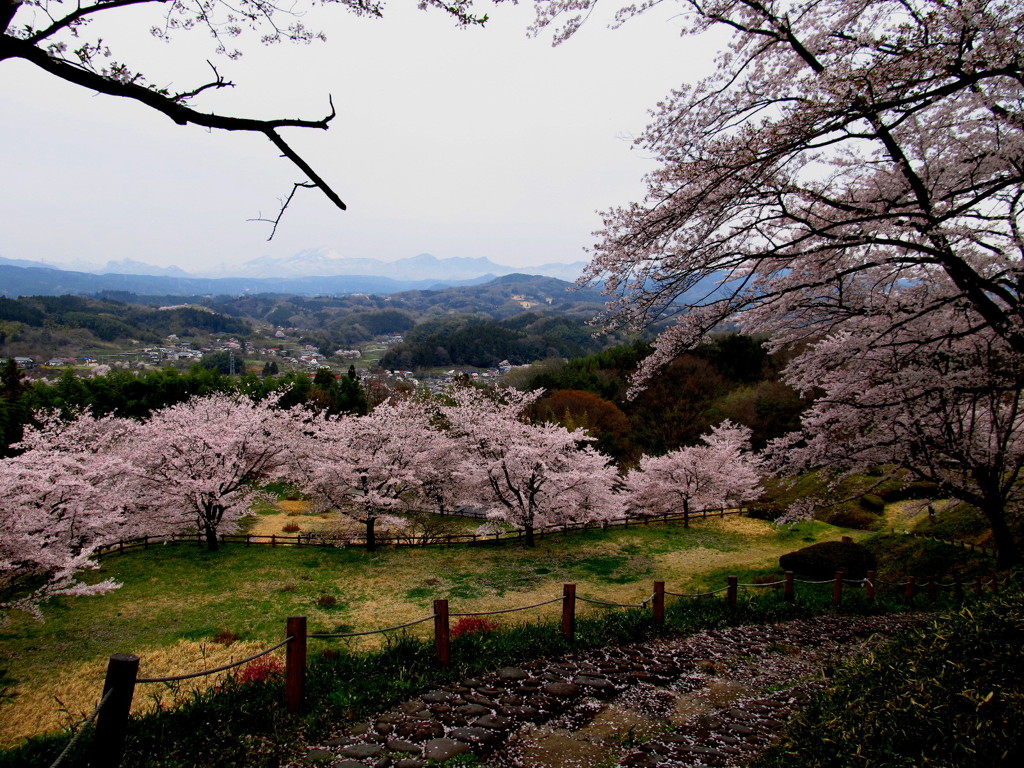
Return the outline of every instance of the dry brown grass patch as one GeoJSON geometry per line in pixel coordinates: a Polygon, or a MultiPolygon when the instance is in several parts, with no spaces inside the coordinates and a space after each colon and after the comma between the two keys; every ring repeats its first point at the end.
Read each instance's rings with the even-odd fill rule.
{"type": "MultiPolygon", "coordinates": [[[[107,665],[107,658],[98,658],[89,661],[57,668],[36,677],[27,684],[14,686],[15,702],[0,709],[0,745],[11,746],[32,735],[65,729],[80,722],[93,711],[100,698],[107,665]]],[[[237,641],[227,645],[212,641],[179,640],[171,646],[142,648],[138,653],[140,660],[139,677],[164,677],[190,673],[221,666],[257,653],[266,646],[250,641],[237,641]]],[[[193,691],[210,688],[225,680],[227,672],[196,679],[166,684],[141,684],[137,687],[132,708],[133,713],[144,713],[160,706],[167,707],[186,700],[193,691]]],[[[283,661],[283,650],[278,652],[283,661]]]]}

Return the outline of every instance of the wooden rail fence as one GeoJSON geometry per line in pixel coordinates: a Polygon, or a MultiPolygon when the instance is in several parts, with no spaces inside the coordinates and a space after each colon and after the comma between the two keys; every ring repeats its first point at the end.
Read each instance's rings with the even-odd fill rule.
{"type": "MultiPolygon", "coordinates": [[[[716,509],[696,511],[685,515],[681,513],[625,517],[599,522],[584,522],[537,527],[533,535],[538,538],[575,531],[604,530],[610,527],[644,526],[654,523],[682,522],[741,514],[743,509],[716,509]]],[[[526,534],[522,529],[490,534],[442,534],[375,536],[376,546],[416,547],[461,544],[479,545],[524,540],[526,534]]],[[[217,541],[221,544],[235,543],[244,545],[283,546],[366,546],[366,537],[354,535],[333,535],[320,533],[290,535],[219,534],[217,541]]],[[[206,544],[205,535],[200,533],[157,535],[123,540],[98,547],[93,554],[99,556],[147,548],[152,545],[163,544],[190,543],[202,546],[206,544]]]]}

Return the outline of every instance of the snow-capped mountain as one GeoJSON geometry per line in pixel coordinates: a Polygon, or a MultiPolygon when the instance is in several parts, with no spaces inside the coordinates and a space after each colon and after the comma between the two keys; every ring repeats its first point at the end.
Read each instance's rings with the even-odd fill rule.
{"type": "Polygon", "coordinates": [[[466,280],[490,275],[497,276],[516,273],[538,274],[573,281],[584,267],[583,261],[572,264],[548,264],[536,267],[512,267],[498,264],[485,257],[470,258],[458,257],[440,259],[427,253],[392,261],[344,256],[330,249],[307,249],[286,257],[262,256],[237,265],[222,268],[215,273],[207,272],[202,276],[215,277],[251,277],[256,278],[354,275],[385,277],[407,280],[466,280]]]}
{"type": "Polygon", "coordinates": [[[24,267],[40,267],[102,275],[123,275],[213,278],[287,279],[350,276],[387,278],[407,282],[422,281],[455,282],[520,273],[552,277],[571,282],[578,277],[586,262],[550,263],[537,266],[515,267],[498,264],[485,257],[470,258],[466,257],[439,258],[427,253],[391,261],[345,256],[331,249],[318,248],[304,250],[287,257],[261,256],[239,264],[221,264],[213,268],[188,272],[176,266],[159,267],[131,259],[109,261],[103,266],[76,260],[55,264],[0,258],[0,264],[24,267]]]}

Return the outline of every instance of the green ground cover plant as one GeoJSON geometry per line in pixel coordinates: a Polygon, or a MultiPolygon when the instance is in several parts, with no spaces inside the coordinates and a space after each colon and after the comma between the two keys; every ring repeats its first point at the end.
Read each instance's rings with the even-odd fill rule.
{"type": "MultiPolygon", "coordinates": [[[[767,590],[747,595],[732,609],[722,598],[672,599],[667,608],[665,625],[654,625],[648,610],[602,610],[578,620],[575,645],[569,646],[559,634],[555,621],[502,626],[499,630],[461,635],[452,643],[452,669],[439,669],[431,642],[406,635],[389,638],[384,647],[372,652],[353,652],[340,641],[325,641],[311,652],[307,682],[307,707],[300,715],[290,716],[283,710],[283,684],[278,676],[247,684],[236,677],[216,689],[200,692],[182,706],[132,718],[124,768],[204,768],[228,764],[264,768],[280,765],[302,734],[313,739],[334,727],[379,712],[428,688],[464,676],[567,651],[633,642],[668,634],[689,634],[702,629],[804,617],[832,610],[824,590],[808,591],[793,604],[782,601],[777,593],[767,590]]],[[[55,759],[68,741],[67,734],[38,737],[19,748],[0,753],[0,768],[46,763],[55,759]]],[[[901,602],[870,604],[853,598],[840,609],[855,613],[902,609],[901,602]]],[[[85,768],[91,734],[87,733],[62,765],[72,768],[85,768]]]]}
{"type": "MultiPolygon", "coordinates": [[[[689,528],[657,523],[544,537],[533,550],[511,543],[473,547],[384,548],[376,553],[345,547],[280,547],[228,545],[215,554],[190,544],[162,545],[105,557],[90,578],[118,580],[122,588],[100,598],[56,599],[44,606],[45,623],[17,613],[0,629],[0,665],[19,688],[13,704],[0,704],[0,745],[42,730],[65,727],[93,707],[107,657],[114,652],[140,655],[144,674],[159,656],[170,656],[150,676],[198,671],[214,665],[203,659],[236,659],[281,640],[287,616],[307,615],[311,632],[363,631],[401,624],[431,614],[433,599],[448,598],[454,611],[490,610],[537,603],[560,595],[562,583],[576,583],[581,596],[635,604],[649,596],[653,579],[664,579],[672,590],[693,591],[703,584],[724,584],[724,576],[708,582],[705,573],[747,568],[771,569],[796,540],[837,538],[843,532],[816,522],[781,531],[759,521],[729,517],[696,522],[689,528]],[[18,727],[12,713],[30,707],[51,712],[50,719],[31,717],[39,725],[18,727]],[[218,644],[217,637],[238,639],[238,645],[218,644]],[[70,714],[58,719],[56,713],[62,705],[70,714]],[[80,690],[69,690],[71,680],[79,681],[80,690]]],[[[554,616],[557,605],[523,614],[523,621],[554,616]]],[[[352,642],[353,649],[366,650],[380,640],[352,642]]],[[[430,627],[422,625],[417,636],[426,637],[430,627]]]]}
{"type": "Polygon", "coordinates": [[[845,766],[882,765],[894,768],[983,768],[1024,765],[1024,658],[1019,651],[1024,640],[1024,595],[1019,589],[941,617],[838,672],[830,688],[794,719],[782,741],[754,764],[758,768],[833,768],[845,766]]]}
{"type": "MultiPolygon", "coordinates": [[[[313,548],[228,546],[214,554],[188,544],[160,546],[106,558],[95,578],[116,577],[125,587],[102,598],[52,601],[45,608],[47,620],[43,625],[17,615],[0,632],[0,669],[19,661],[8,673],[15,684],[118,652],[134,652],[144,657],[181,641],[202,648],[239,641],[263,648],[283,638],[285,616],[307,615],[311,632],[343,632],[380,628],[429,615],[433,598],[448,597],[457,611],[489,610],[528,604],[560,595],[562,583],[577,582],[579,595],[637,604],[649,595],[653,578],[666,580],[669,591],[694,592],[722,586],[727,575],[737,575],[742,583],[761,583],[779,579],[778,556],[810,543],[851,534],[861,541],[870,534],[839,530],[817,521],[778,530],[757,520],[729,517],[682,526],[657,524],[575,532],[543,539],[534,550],[512,544],[401,549],[313,548]]],[[[188,692],[182,703],[148,692],[156,710],[133,717],[133,756],[125,766],[278,765],[301,729],[313,734],[342,719],[362,716],[447,679],[434,663],[428,623],[370,645],[354,641],[328,641],[311,648],[310,689],[315,705],[298,720],[281,712],[280,683],[273,674],[257,686],[245,678],[218,682],[215,688],[188,692]]],[[[641,640],[662,632],[689,633],[709,626],[783,619],[831,609],[829,586],[800,586],[796,605],[783,603],[779,587],[743,591],[740,606],[728,611],[721,596],[696,600],[669,598],[667,628],[652,626],[648,611],[605,610],[580,604],[577,644],[586,647],[641,640]]],[[[568,650],[556,632],[558,605],[523,615],[525,625],[502,621],[500,630],[461,635],[454,645],[455,673],[472,673],[568,650]]],[[[46,764],[46,755],[56,756],[69,735],[44,735],[0,755],[0,766],[46,764]]],[[[843,611],[904,609],[900,593],[895,590],[869,605],[855,591],[844,597],[843,611]]],[[[89,702],[69,707],[64,726],[79,723],[98,697],[101,675],[86,686],[89,702]]],[[[942,544],[913,541],[914,545],[965,554],[942,544]]],[[[192,658],[186,671],[210,667],[192,658]]]]}

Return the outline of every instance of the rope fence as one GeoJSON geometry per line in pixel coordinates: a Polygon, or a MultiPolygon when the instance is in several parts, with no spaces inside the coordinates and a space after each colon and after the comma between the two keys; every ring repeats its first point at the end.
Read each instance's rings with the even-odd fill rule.
{"type": "MultiPolygon", "coordinates": [[[[447,599],[433,600],[433,614],[405,623],[380,629],[345,633],[307,633],[306,617],[288,617],[283,641],[241,660],[202,672],[158,678],[138,678],[139,657],[121,653],[110,657],[101,701],[51,768],[57,768],[89,722],[96,720],[91,768],[118,768],[123,754],[129,714],[136,684],[172,682],[216,674],[244,665],[284,647],[286,651],[285,676],[285,705],[289,713],[297,713],[304,703],[307,648],[308,640],[344,639],[386,633],[433,621],[435,654],[439,667],[448,668],[451,663],[451,618],[487,616],[534,609],[558,603],[562,604],[560,634],[569,645],[575,642],[576,604],[580,602],[611,608],[643,610],[650,604],[652,621],[657,625],[665,624],[665,596],[695,599],[710,597],[725,592],[728,608],[737,607],[739,589],[782,589],[783,601],[794,602],[796,584],[813,586],[832,585],[832,604],[839,606],[845,589],[861,588],[867,601],[875,600],[878,585],[900,587],[907,603],[911,605],[920,587],[914,576],[908,576],[905,582],[883,582],[870,570],[863,579],[848,579],[845,571],[837,571],[833,579],[816,581],[798,580],[792,571],[786,571],[782,579],[768,582],[740,584],[736,576],[728,576],[724,588],[691,594],[667,591],[663,581],[655,581],[652,595],[637,604],[608,601],[576,595],[576,584],[564,584],[562,596],[533,604],[480,612],[450,612],[447,599]]],[[[939,589],[952,589],[958,598],[965,594],[965,586],[959,579],[944,585],[932,578],[923,584],[929,600],[936,603],[939,589]]],[[[986,581],[991,592],[998,592],[1001,580],[993,574],[986,581]]],[[[983,593],[984,580],[977,576],[972,585],[975,596],[983,593]]],[[[1005,577],[1003,584],[1008,584],[1011,577],[1005,577]]]]}
{"type": "Polygon", "coordinates": [[[346,633],[321,633],[309,634],[308,637],[319,639],[330,639],[358,637],[384,633],[417,625],[436,618],[436,613],[432,615],[405,623],[381,629],[358,632],[346,633]]]}
{"type": "Polygon", "coordinates": [[[633,604],[612,602],[578,596],[576,599],[582,602],[610,607],[633,609],[645,608],[650,598],[638,604],[633,604]]]}
{"type": "MultiPolygon", "coordinates": [[[[961,540],[951,539],[913,531],[904,531],[905,535],[946,544],[968,550],[995,557],[997,556],[997,550],[993,548],[988,547],[961,540]]],[[[896,534],[896,529],[892,527],[892,533],[896,534]]]]}
{"type": "Polygon", "coordinates": [[[686,598],[699,598],[712,596],[718,592],[724,591],[728,588],[726,587],[719,590],[700,593],[683,593],[671,592],[666,590],[665,594],[671,596],[686,598]]]}
{"type": "Polygon", "coordinates": [[[285,645],[294,638],[289,637],[275,645],[238,661],[232,662],[219,667],[198,672],[180,675],[156,678],[136,678],[135,683],[163,683],[187,680],[217,674],[238,667],[267,655],[285,645]]]}
{"type": "Polygon", "coordinates": [[[112,691],[107,691],[102,697],[100,701],[89,716],[81,723],[70,740],[61,753],[51,765],[50,768],[58,768],[80,739],[87,726],[93,722],[112,695],[112,691]]]}
{"type": "Polygon", "coordinates": [[[495,615],[522,611],[540,607],[563,601],[564,598],[561,597],[550,600],[530,605],[505,609],[501,609],[488,611],[469,613],[450,613],[449,615],[453,617],[471,617],[495,615]]]}

